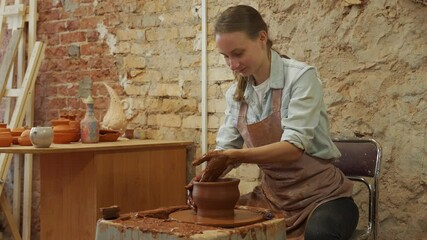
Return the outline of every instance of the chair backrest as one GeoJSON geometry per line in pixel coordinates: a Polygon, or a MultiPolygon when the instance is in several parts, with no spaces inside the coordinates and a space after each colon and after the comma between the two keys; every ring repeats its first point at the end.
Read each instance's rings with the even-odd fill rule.
{"type": "Polygon", "coordinates": [[[380,145],[376,141],[372,139],[334,139],[333,141],[340,151],[342,155],[338,160],[333,163],[336,166],[347,176],[360,176],[371,177],[378,176],[380,171],[381,149],[380,145]]]}
{"type": "Polygon", "coordinates": [[[356,230],[351,239],[362,237],[363,238],[372,234],[374,240],[377,240],[378,230],[378,199],[379,195],[378,188],[378,182],[379,178],[382,153],[381,147],[379,143],[372,139],[332,139],[340,151],[342,155],[337,161],[332,163],[341,170],[349,179],[361,182],[365,184],[369,191],[369,203],[368,224],[366,230],[360,232],[356,230]],[[372,185],[366,178],[374,179],[372,185]]]}

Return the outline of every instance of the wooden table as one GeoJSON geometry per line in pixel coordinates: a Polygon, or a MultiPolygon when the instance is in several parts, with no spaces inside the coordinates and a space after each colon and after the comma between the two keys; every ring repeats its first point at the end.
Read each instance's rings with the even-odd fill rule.
{"type": "Polygon", "coordinates": [[[39,148],[19,146],[0,148],[0,152],[9,153],[38,154],[40,159],[40,183],[41,187],[40,206],[41,239],[95,239],[96,221],[100,216],[99,208],[118,204],[122,213],[152,209],[164,206],[172,206],[185,204],[186,198],[184,187],[186,183],[186,148],[192,142],[174,141],[142,140],[128,140],[120,139],[115,142],[88,144],[76,143],[68,144],[52,144],[50,148],[39,148]]]}

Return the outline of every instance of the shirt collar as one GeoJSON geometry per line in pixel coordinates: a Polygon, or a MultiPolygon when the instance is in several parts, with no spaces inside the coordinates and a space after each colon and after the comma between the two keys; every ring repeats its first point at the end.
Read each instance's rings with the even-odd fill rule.
{"type": "MultiPolygon", "coordinates": [[[[281,89],[284,87],[284,83],[283,79],[285,75],[284,72],[284,65],[280,55],[275,51],[271,49],[271,65],[270,69],[269,86],[270,89],[281,89]]],[[[253,87],[246,87],[244,94],[244,97],[247,102],[249,100],[248,99],[254,91],[253,87]]],[[[254,84],[254,80],[252,76],[251,76],[247,78],[248,84],[248,85],[252,85],[254,84]]]]}
{"type": "Polygon", "coordinates": [[[270,88],[275,89],[282,89],[284,86],[284,79],[285,73],[283,61],[280,56],[276,51],[272,50],[271,51],[271,59],[270,80],[270,88]]]}

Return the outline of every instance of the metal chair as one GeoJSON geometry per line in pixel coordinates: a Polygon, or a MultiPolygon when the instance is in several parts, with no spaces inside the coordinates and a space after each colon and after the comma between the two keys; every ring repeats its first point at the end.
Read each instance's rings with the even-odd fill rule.
{"type": "Polygon", "coordinates": [[[342,155],[334,164],[337,167],[351,180],[361,182],[368,188],[369,194],[368,207],[369,205],[368,222],[366,229],[356,229],[351,239],[365,239],[372,236],[374,240],[377,240],[378,230],[378,185],[382,152],[380,144],[372,139],[332,139],[340,151],[342,155]]]}

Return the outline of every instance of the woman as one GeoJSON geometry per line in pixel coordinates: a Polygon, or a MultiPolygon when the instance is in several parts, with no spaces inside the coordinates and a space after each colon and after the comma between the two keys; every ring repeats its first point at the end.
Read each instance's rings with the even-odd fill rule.
{"type": "Polygon", "coordinates": [[[352,183],[330,163],[341,155],[330,138],[328,118],[323,100],[322,86],[313,67],[297,61],[281,57],[272,47],[272,43],[268,37],[268,28],[258,11],[251,7],[240,5],[229,8],[221,14],[215,25],[215,38],[217,47],[236,77],[237,83],[231,86],[226,95],[227,106],[225,122],[219,130],[217,138],[217,149],[194,161],[195,166],[207,161],[207,168],[192,181],[212,181],[242,163],[258,164],[263,174],[261,184],[250,193],[241,197],[238,204],[269,208],[284,212],[288,238],[309,239],[348,239],[358,224],[358,210],[352,199],[352,183]],[[243,142],[248,147],[242,150],[243,142]]]}

